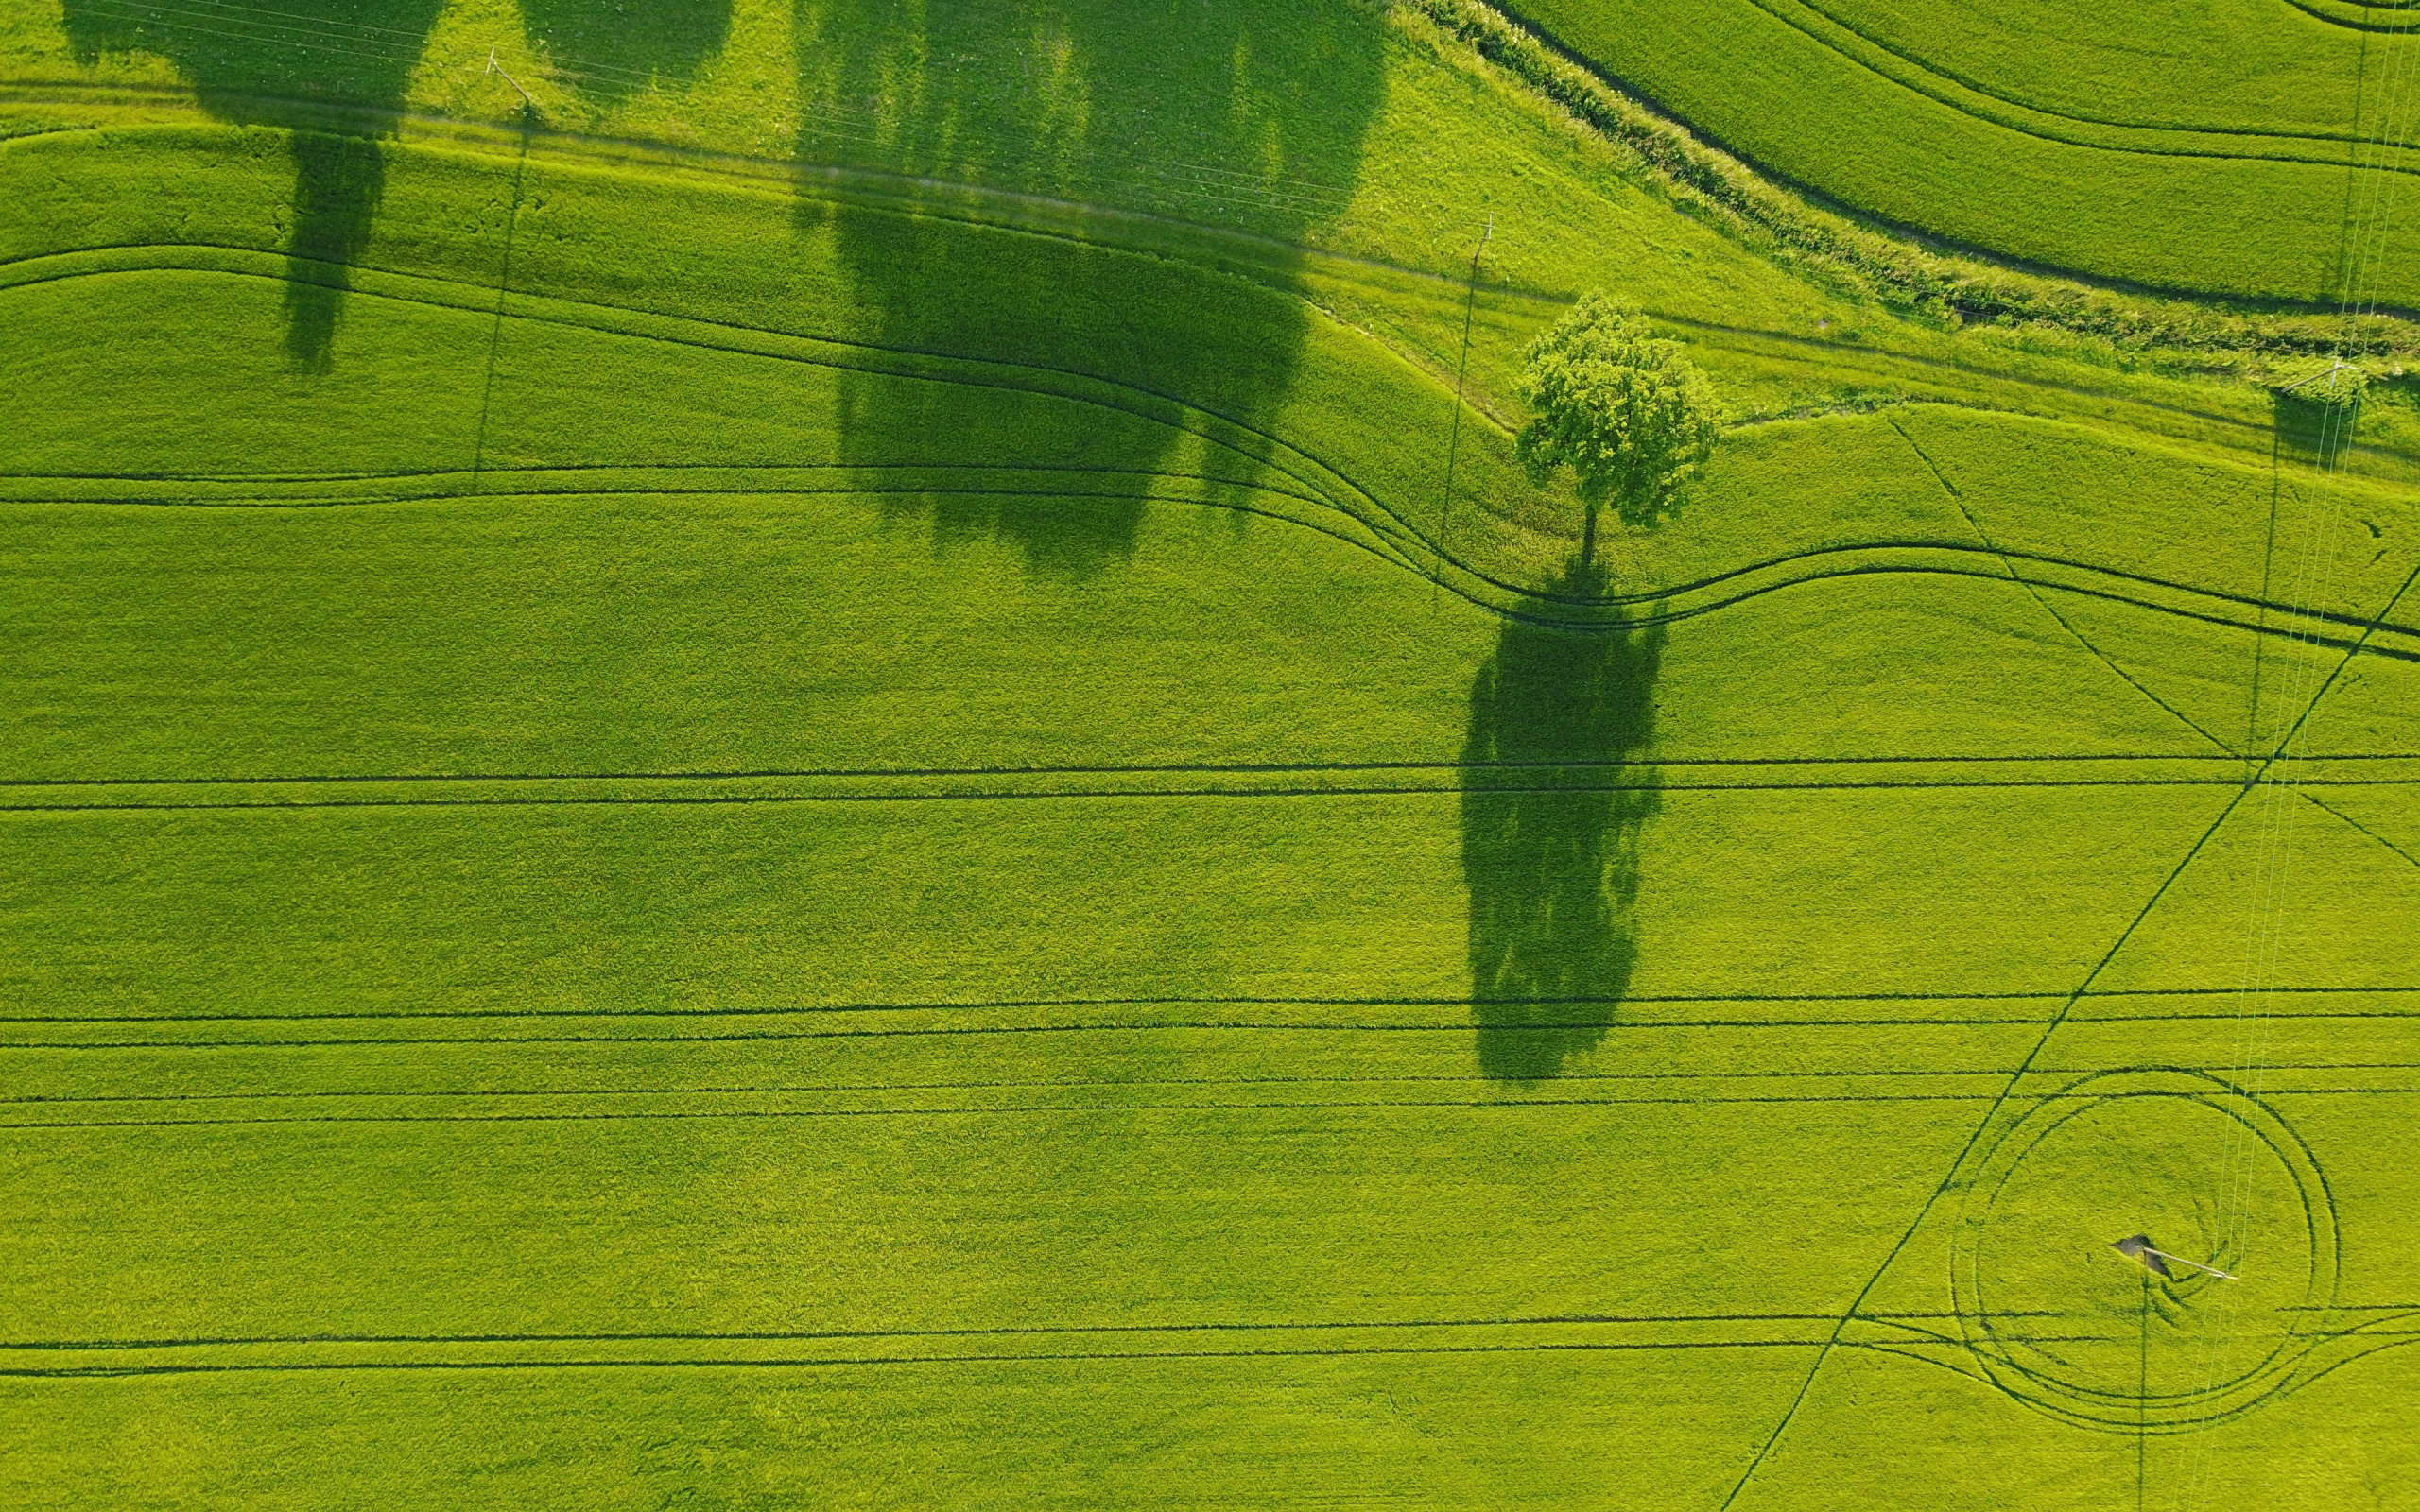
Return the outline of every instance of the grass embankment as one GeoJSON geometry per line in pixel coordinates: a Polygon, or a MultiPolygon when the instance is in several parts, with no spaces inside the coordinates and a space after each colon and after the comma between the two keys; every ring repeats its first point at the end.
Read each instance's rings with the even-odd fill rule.
{"type": "MultiPolygon", "coordinates": [[[[1375,1491],[1415,1505],[1718,1504],[1818,1364],[1804,1416],[1752,1493],[1765,1505],[1820,1505],[1869,1465],[1958,1462],[1936,1500],[1997,1505],[2015,1483],[2123,1500],[2132,1434],[2077,1432],[2078,1391],[1987,1375],[1946,1278],[1961,1255],[2091,1388],[2183,1390],[2210,1350],[2200,1314],[2159,1318],[2138,1355],[2131,1273],[2042,1270],[2054,1244],[1970,1252],[1990,1210],[1927,1206],[1979,1123],[2002,1130],[2076,1078],[2119,1067],[2227,1065],[2245,930],[2283,815],[2303,885],[2282,928],[2265,1087],[2326,1166],[2346,1257],[2394,1253],[2411,1164],[2375,1136],[2409,1100],[2412,566],[2407,490],[2321,487],[2290,427],[2214,386],[1898,325],[1764,266],[1614,170],[1609,149],[1391,31],[1353,205],[1222,232],[832,176],[611,164],[594,145],[415,129],[379,150],[378,193],[340,275],[293,233],[299,167],[284,132],[240,123],[135,126],[3,147],[6,349],[24,422],[0,440],[7,1500],[512,1503],[1319,1502],[1375,1491]],[[1501,428],[1466,424],[1450,519],[1439,477],[1461,293],[1416,233],[1424,155],[1502,168],[1501,266],[1522,285],[1478,304],[1474,392],[1501,408],[1539,295],[1600,276],[1692,318],[1748,408],[1956,398],[1742,429],[1693,509],[1604,563],[1618,608],[1573,604],[1574,520],[1512,473],[1501,428]],[[2324,688],[2302,792],[2242,796],[2241,776],[2324,688]]],[[[2388,1312],[2299,1312],[2307,1294],[2265,1287],[2234,1330],[2325,1334],[2263,1411],[2191,1442],[2280,1506],[2354,1498],[2411,1366],[2392,1352],[2311,1382],[2388,1312]]],[[[2121,1129],[2158,1210],[2136,1221],[2191,1235],[2201,1124],[2121,1129]]],[[[2100,1211],[2063,1207],[2109,1145],[2052,1143],[2021,1168],[2029,1233],[2100,1211]]],[[[2394,1301],[2394,1268],[2349,1260],[2324,1309],[2394,1301]]],[[[2279,1253],[2291,1163],[2250,1165],[2279,1253]]]]}

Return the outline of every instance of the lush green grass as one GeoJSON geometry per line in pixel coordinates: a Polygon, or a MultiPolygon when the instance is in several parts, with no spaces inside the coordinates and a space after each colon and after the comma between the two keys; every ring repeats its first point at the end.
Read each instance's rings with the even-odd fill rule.
{"type": "MultiPolygon", "coordinates": [[[[78,8],[13,18],[26,111],[91,124],[0,146],[0,925],[1,1503],[30,1505],[1713,1505],[1772,1506],[2100,1504],[2191,1486],[2290,1508],[2356,1504],[2408,1474],[2410,1160],[2419,608],[2395,596],[2420,560],[2408,422],[2391,392],[2333,475],[2304,416],[2231,385],[2014,335],[1931,330],[1794,277],[1672,209],[1633,164],[1398,14],[1323,8],[1289,60],[1295,7],[1093,8],[916,36],[850,8],[667,9],[646,30],[533,2],[521,45],[563,134],[379,115],[324,152],[291,133],[326,116],[92,92],[171,76],[260,100],[280,53],[78,54],[78,8]],[[1514,353],[1573,289],[1606,282],[1648,301],[1737,397],[1743,419],[1677,523],[1582,564],[1574,502],[1529,490],[1510,458],[1514,353]],[[730,123],[769,77],[804,100],[898,91],[887,138],[746,142],[730,123]],[[2242,1269],[2240,1291],[2142,1290],[2107,1241],[2134,1228],[2242,1269]],[[1482,290],[1459,284],[1471,209],[1499,217],[1482,290]],[[1232,175],[1218,199],[1152,175],[1175,161],[1232,175]],[[667,134],[752,155],[713,159],[596,138],[667,134]],[[1450,434],[1467,308],[1471,409],[1450,434]],[[2304,762],[2261,767],[2297,720],[2304,762]]],[[[473,105],[445,59],[505,14],[458,5],[344,105],[473,105]]]]}
{"type": "Polygon", "coordinates": [[[2420,284],[2403,186],[2420,163],[2406,152],[2411,39],[2339,26],[2285,4],[2000,9],[1907,0],[1531,0],[1512,9],[1610,75],[1758,163],[1864,211],[1940,236],[2051,266],[2172,288],[2328,303],[2346,296],[2410,307],[2420,284]],[[2346,223],[2360,233],[2348,265],[2346,223]]]}

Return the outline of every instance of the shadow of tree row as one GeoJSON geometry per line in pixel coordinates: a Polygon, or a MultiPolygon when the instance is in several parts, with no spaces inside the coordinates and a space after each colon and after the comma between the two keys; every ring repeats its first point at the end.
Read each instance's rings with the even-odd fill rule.
{"type": "MultiPolygon", "coordinates": [[[[1468,898],[1468,955],[1478,1058],[1483,1074],[1497,1080],[1534,1081],[1559,1074],[1569,1058],[1595,1047],[1627,993],[1639,953],[1633,907],[1639,887],[1641,834],[1660,807],[1657,772],[1648,758],[1654,732],[1654,692],[1666,636],[1660,623],[1579,633],[1507,620],[1494,654],[1474,679],[1462,758],[1467,767],[1461,809],[1461,859],[1468,898]]],[[[1564,592],[1596,593],[1603,587],[1596,571],[1576,563],[1560,586],[1564,592]]]]}
{"type": "MultiPolygon", "coordinates": [[[[327,370],[351,269],[364,254],[385,185],[386,157],[378,139],[389,134],[445,0],[283,0],[274,9],[226,0],[63,0],[62,22],[73,54],[87,64],[105,55],[142,51],[167,58],[192,85],[202,110],[221,121],[289,130],[295,180],[287,244],[286,347],[294,364],[307,371],[327,370]]],[[[573,81],[583,90],[611,94],[641,87],[650,76],[683,76],[720,50],[729,26],[730,0],[525,0],[527,34],[559,54],[592,65],[573,81]]]]}
{"type": "MultiPolygon", "coordinates": [[[[1341,204],[1302,185],[1348,191],[1359,177],[1363,140],[1383,94],[1383,26],[1350,6],[1279,6],[1249,0],[803,0],[793,31],[804,105],[796,153],[803,165],[840,161],[908,176],[1248,224],[1290,244],[1341,204]]],[[[833,232],[870,339],[892,348],[1054,367],[1117,378],[1141,392],[1176,397],[1241,435],[1270,426],[1296,376],[1310,318],[1299,300],[1074,241],[973,230],[946,215],[831,214],[810,192],[801,197],[802,222],[833,232]]],[[[842,459],[856,463],[1012,461],[1087,470],[1098,483],[1085,497],[1018,501],[930,495],[920,502],[942,542],[980,536],[1014,542],[1031,568],[1078,578],[1132,554],[1144,510],[1143,489],[1185,442],[1178,428],[1004,410],[992,392],[852,378],[843,386],[842,459]]]]}
{"type": "MultiPolygon", "coordinates": [[[[1350,6],[1291,7],[1251,0],[797,0],[792,22],[803,102],[800,153],[812,161],[833,154],[815,122],[879,118],[878,162],[912,173],[942,169],[966,181],[1085,197],[1141,176],[1190,198],[1207,220],[1243,212],[1256,229],[1288,238],[1329,212],[1357,179],[1361,141],[1380,99],[1382,27],[1350,6]]],[[[275,9],[225,0],[63,0],[63,28],[79,60],[140,50],[169,59],[215,118],[291,130],[295,185],[289,238],[288,350],[301,367],[327,367],[350,267],[364,254],[386,180],[385,137],[424,57],[444,0],[288,0],[275,9]]],[[[920,238],[884,228],[843,236],[843,252],[886,331],[903,344],[995,350],[1010,301],[1050,291],[1113,302],[1140,346],[1177,359],[1195,333],[1180,301],[1151,309],[1095,261],[1030,266],[929,228],[920,238]]],[[[605,101],[695,74],[729,43],[732,0],[524,0],[521,20],[576,91],[605,101]]],[[[1214,379],[1244,414],[1264,413],[1300,335],[1264,317],[1263,329],[1205,363],[1160,362],[1169,382],[1214,379]],[[1254,370],[1230,376],[1226,358],[1251,346],[1254,370]]],[[[1039,543],[1043,557],[1078,560],[1099,555],[1092,546],[1039,543]]],[[[1115,548],[1117,522],[1077,526],[1115,548]]],[[[1030,523],[1004,524],[1007,534],[1032,537],[1030,523]]]]}

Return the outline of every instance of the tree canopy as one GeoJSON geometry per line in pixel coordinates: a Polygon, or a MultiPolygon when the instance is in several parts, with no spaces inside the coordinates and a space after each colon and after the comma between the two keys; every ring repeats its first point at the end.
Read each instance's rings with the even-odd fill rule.
{"type": "Polygon", "coordinates": [[[1530,344],[1519,390],[1534,415],[1516,437],[1516,450],[1533,483],[1543,487],[1564,465],[1574,470],[1579,496],[1592,510],[1608,503],[1627,524],[1649,527],[1671,511],[1685,486],[1710,455],[1724,413],[1713,385],[1674,341],[1655,338],[1637,309],[1600,292],[1585,295],[1570,312],[1530,344]]]}

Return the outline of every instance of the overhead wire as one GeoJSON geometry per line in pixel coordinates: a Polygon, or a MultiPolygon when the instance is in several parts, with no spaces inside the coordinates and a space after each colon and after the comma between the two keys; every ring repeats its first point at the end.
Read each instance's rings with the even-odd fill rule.
{"type": "MultiPolygon", "coordinates": [[[[195,0],[85,0],[93,12],[116,20],[229,42],[251,43],[328,57],[353,57],[384,63],[418,64],[424,57],[424,34],[370,23],[328,21],[259,7],[195,0]]],[[[1340,215],[1352,201],[1351,188],[1308,179],[1167,158],[1095,156],[1074,179],[1050,187],[1061,191],[1132,191],[1204,206],[1276,211],[1291,216],[1315,217],[1340,215]]],[[[798,137],[877,150],[895,149],[883,112],[865,106],[828,99],[802,120],[798,137]]],[[[549,53],[545,61],[549,77],[558,83],[596,83],[622,88],[642,88],[659,78],[658,73],[549,53]]],[[[912,176],[981,180],[987,164],[936,160],[923,168],[903,158],[894,167],[912,176]]],[[[939,61],[929,66],[947,70],[958,65],[939,61]]]]}
{"type": "MultiPolygon", "coordinates": [[[[2335,679],[2318,678],[2317,626],[2334,593],[2350,428],[2358,417],[2362,360],[2368,356],[2392,243],[2397,174],[2370,173],[2366,200],[2360,196],[2363,148],[2402,150],[2394,136],[2420,53],[2406,45],[2390,52],[2384,105],[2375,135],[2359,131],[2347,162],[2357,188],[2339,292],[2339,337],[2319,406],[2317,444],[2322,485],[2311,493],[2296,566],[2290,685],[2283,706],[2293,717],[2246,781],[2261,788],[2256,799],[2250,917],[2227,1084],[2255,1102],[2262,1095],[2288,913],[2300,790],[2309,748],[2312,715],[2335,679]],[[2339,393],[2340,379],[2353,391],[2339,393]]],[[[2197,1506],[2209,1470],[2207,1432],[2226,1384],[2220,1376],[2233,1353],[2241,1314],[2235,1290],[2223,1283],[2204,1289],[2210,1302],[2195,1314],[2194,1430],[2183,1440],[2176,1506],[2197,1506]]],[[[2222,1125],[2212,1242],[2240,1273],[2248,1268],[2259,1145],[2240,1119],[2231,1117],[2222,1125]]],[[[2261,709],[2252,709],[2252,757],[2257,759],[2262,742],[2261,709]]]]}
{"type": "MultiPolygon", "coordinates": [[[[2274,984],[2291,854],[2291,807],[2280,800],[2298,769],[2291,745],[2308,721],[2298,719],[2246,780],[2261,786],[2253,805],[2251,903],[2226,1084],[2250,1096],[2265,1054],[2268,988],[2274,984]]],[[[2287,640],[2298,653],[2290,664],[2293,688],[2284,706],[2298,708],[2309,691],[2308,618],[2313,602],[2326,594],[2331,573],[2335,490],[2324,486],[2311,495],[2295,568],[2287,640]]],[[[2341,452],[2342,406],[2336,403],[2336,369],[2350,355],[2370,238],[2382,232],[2380,196],[2375,187],[2356,216],[2339,288],[2339,341],[2328,370],[2329,386],[2320,400],[2319,459],[2324,474],[2341,452]]],[[[2249,1199],[2256,1159],[2232,1120],[2221,1125],[2211,1239],[2215,1254],[2242,1268],[2239,1251],[2249,1240],[2249,1199]]],[[[2230,1357],[2237,1331],[2232,1295],[2223,1286],[2210,1292],[2208,1305],[2195,1313],[2193,1401],[2200,1403],[2196,1428],[2205,1430],[2216,1410],[2223,1359],[2230,1357]]],[[[2177,1480],[2180,1507],[2197,1498],[2205,1469],[2206,1442],[2196,1436],[2185,1447],[2186,1473],[2177,1480]]],[[[2382,141],[2394,119],[2397,90],[2390,86],[2377,134],[2382,141]]],[[[2259,710],[2253,711],[2254,752],[2260,748],[2259,710]]]]}

